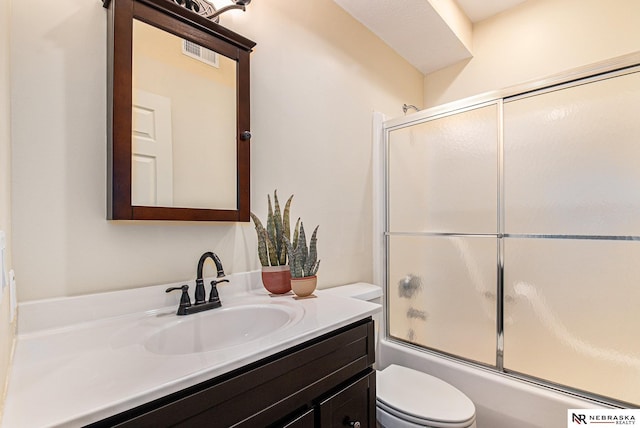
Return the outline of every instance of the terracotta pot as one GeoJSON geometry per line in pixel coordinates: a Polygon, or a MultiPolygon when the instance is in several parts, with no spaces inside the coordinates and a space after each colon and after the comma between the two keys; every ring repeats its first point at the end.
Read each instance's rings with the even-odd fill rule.
{"type": "Polygon", "coordinates": [[[283,294],[291,291],[291,278],[289,265],[285,265],[281,266],[262,266],[262,279],[263,285],[270,293],[277,294],[283,294]]]}
{"type": "Polygon", "coordinates": [[[317,283],[317,276],[311,276],[309,277],[295,278],[291,278],[291,288],[296,295],[300,297],[305,297],[311,295],[315,291],[317,283]]]}

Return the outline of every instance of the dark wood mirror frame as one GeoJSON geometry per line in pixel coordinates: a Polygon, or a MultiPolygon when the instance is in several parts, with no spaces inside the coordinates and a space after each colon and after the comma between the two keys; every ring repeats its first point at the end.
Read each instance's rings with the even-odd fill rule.
{"type": "Polygon", "coordinates": [[[103,6],[109,9],[108,38],[109,71],[108,94],[108,220],[172,220],[195,221],[249,221],[250,198],[250,82],[249,55],[255,43],[169,0],[103,0],[103,6]],[[132,205],[132,44],[134,19],[138,20],[215,51],[237,62],[236,73],[237,90],[236,109],[237,208],[233,210],[132,205]]]}

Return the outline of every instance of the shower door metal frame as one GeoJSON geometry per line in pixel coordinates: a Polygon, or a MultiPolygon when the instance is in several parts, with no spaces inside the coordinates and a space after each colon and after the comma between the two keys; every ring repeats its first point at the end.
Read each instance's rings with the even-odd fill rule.
{"type": "MultiPolygon", "coordinates": [[[[390,307],[390,303],[388,299],[389,281],[389,236],[453,237],[471,238],[476,237],[497,239],[497,283],[496,296],[499,316],[502,311],[501,297],[504,293],[502,287],[503,270],[502,255],[503,247],[501,243],[504,229],[503,216],[501,210],[503,194],[502,163],[502,103],[502,99],[494,99],[483,102],[461,107],[448,111],[438,111],[435,115],[425,117],[415,121],[408,121],[404,124],[384,127],[384,212],[385,278],[385,320],[389,319],[388,311],[390,307]],[[467,233],[433,232],[390,232],[389,213],[389,147],[390,143],[389,136],[392,131],[417,125],[494,105],[496,106],[496,115],[497,135],[498,139],[496,148],[497,156],[496,162],[498,175],[497,180],[498,190],[497,195],[497,214],[496,233],[467,233]]],[[[495,365],[489,365],[435,349],[422,347],[419,348],[429,350],[486,367],[494,368],[498,367],[502,372],[503,358],[504,336],[502,318],[498,316],[496,320],[496,359],[495,365]]],[[[390,338],[389,323],[385,321],[385,336],[390,338]]]]}
{"type": "Polygon", "coordinates": [[[618,407],[627,407],[635,405],[585,391],[558,384],[526,374],[505,370],[504,365],[504,242],[507,237],[537,237],[561,239],[627,240],[640,241],[640,236],[530,235],[505,234],[504,170],[504,104],[521,98],[636,72],[640,72],[640,51],[632,54],[615,58],[502,90],[492,92],[431,108],[404,117],[383,121],[382,128],[384,153],[382,163],[384,177],[382,206],[384,230],[382,232],[384,239],[384,271],[382,277],[384,281],[384,332],[385,338],[422,351],[432,353],[461,363],[488,370],[493,373],[528,382],[563,393],[618,407]],[[488,106],[493,104],[497,105],[498,113],[497,123],[498,129],[497,166],[498,171],[497,186],[497,233],[481,236],[495,236],[497,241],[496,328],[496,355],[495,366],[490,366],[441,351],[413,344],[391,337],[389,331],[389,274],[390,266],[389,243],[391,236],[407,235],[416,236],[480,236],[476,234],[440,233],[390,233],[389,210],[389,159],[390,135],[392,131],[413,126],[445,117],[488,106]]]}

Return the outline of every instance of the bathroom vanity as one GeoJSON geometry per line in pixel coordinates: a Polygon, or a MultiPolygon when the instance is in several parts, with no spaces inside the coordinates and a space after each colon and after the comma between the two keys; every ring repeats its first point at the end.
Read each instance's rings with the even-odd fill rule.
{"type": "Polygon", "coordinates": [[[226,374],[90,425],[92,427],[190,426],[251,427],[281,426],[292,427],[329,427],[350,426],[373,427],[375,419],[375,373],[371,367],[374,360],[373,321],[368,318],[226,374]]]}
{"type": "Polygon", "coordinates": [[[173,284],[69,298],[29,302],[19,307],[19,331],[2,426],[72,427],[135,426],[287,426],[296,427],[375,426],[374,332],[371,316],[380,311],[380,305],[331,295],[318,290],[314,298],[296,299],[291,295],[272,297],[260,285],[259,272],[229,275],[230,283],[219,287],[222,308],[186,316],[176,316],[179,295],[164,293],[165,288],[173,284]]]}

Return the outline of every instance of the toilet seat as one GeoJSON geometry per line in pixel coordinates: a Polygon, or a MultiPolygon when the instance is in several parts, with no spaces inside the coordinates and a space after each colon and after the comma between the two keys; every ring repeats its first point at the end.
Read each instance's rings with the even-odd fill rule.
{"type": "Polygon", "coordinates": [[[391,365],[381,371],[377,372],[376,384],[377,394],[377,404],[380,409],[402,420],[418,425],[441,428],[468,428],[475,422],[475,406],[467,396],[451,385],[431,375],[401,366],[391,365]]]}

